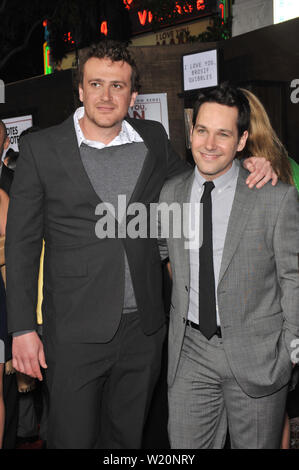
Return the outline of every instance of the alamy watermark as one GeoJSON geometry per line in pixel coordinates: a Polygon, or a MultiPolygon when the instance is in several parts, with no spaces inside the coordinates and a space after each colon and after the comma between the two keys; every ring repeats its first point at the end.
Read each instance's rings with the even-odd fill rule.
{"type": "Polygon", "coordinates": [[[299,79],[293,79],[290,85],[291,88],[295,88],[294,89],[291,93],[290,98],[292,103],[294,104],[298,104],[299,102],[299,79]]]}
{"type": "Polygon", "coordinates": [[[110,203],[104,202],[97,205],[95,213],[99,218],[96,224],[95,229],[96,236],[101,239],[108,238],[152,238],[156,239],[179,238],[184,238],[184,249],[199,249],[202,244],[202,235],[203,231],[202,222],[202,203],[186,203],[180,204],[176,202],[168,204],[166,202],[145,204],[141,203],[132,203],[127,206],[127,200],[126,195],[118,195],[117,207],[110,203]]]}
{"type": "Polygon", "coordinates": [[[0,79],[0,104],[3,103],[5,103],[5,85],[4,81],[0,79]]]}

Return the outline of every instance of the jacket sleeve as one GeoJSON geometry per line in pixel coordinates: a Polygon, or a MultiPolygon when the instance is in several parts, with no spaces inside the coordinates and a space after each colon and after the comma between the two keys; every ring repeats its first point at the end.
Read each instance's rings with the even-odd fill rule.
{"type": "Polygon", "coordinates": [[[169,182],[166,182],[163,187],[160,194],[159,201],[159,208],[157,214],[158,237],[157,240],[161,259],[163,263],[167,263],[169,260],[169,255],[167,241],[165,237],[167,234],[167,227],[163,227],[163,223],[161,209],[165,204],[169,204],[168,195],[169,197],[169,182]]]}
{"type": "Polygon", "coordinates": [[[11,190],[6,233],[6,248],[7,294],[8,327],[9,333],[25,330],[33,330],[37,328],[36,311],[39,264],[43,235],[43,227],[44,193],[37,167],[31,148],[29,139],[25,136],[20,144],[20,154],[11,190]]]}
{"type": "Polygon", "coordinates": [[[299,258],[299,201],[298,194],[295,188],[291,187],[286,194],[282,202],[279,212],[274,232],[274,249],[279,283],[281,291],[281,302],[284,319],[284,337],[286,345],[291,357],[295,347],[298,347],[298,341],[292,341],[299,338],[299,258]]]}

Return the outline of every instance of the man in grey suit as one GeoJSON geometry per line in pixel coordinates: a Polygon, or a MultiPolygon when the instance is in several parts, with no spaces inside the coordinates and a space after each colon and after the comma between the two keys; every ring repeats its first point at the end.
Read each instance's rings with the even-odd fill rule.
{"type": "Polygon", "coordinates": [[[172,448],[220,448],[224,445],[228,426],[232,448],[279,448],[284,416],[286,396],[292,369],[292,362],[296,362],[295,349],[299,335],[299,287],[298,264],[299,240],[299,211],[298,196],[295,188],[279,182],[276,187],[267,183],[262,189],[248,189],[245,182],[248,174],[235,159],[236,153],[245,147],[248,134],[250,114],[248,101],[240,90],[224,85],[199,96],[194,108],[193,127],[191,133],[191,147],[196,166],[194,171],[174,178],[165,184],[160,197],[160,202],[188,204],[188,228],[193,230],[196,202],[203,208],[203,242],[200,248],[188,245],[186,236],[177,237],[170,233],[166,238],[173,278],[173,287],[170,316],[168,385],[169,389],[169,435],[172,448]]]}

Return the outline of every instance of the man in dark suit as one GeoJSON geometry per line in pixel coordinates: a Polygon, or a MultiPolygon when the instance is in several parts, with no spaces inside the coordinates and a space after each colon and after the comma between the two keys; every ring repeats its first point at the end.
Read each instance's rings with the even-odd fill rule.
{"type": "MultiPolygon", "coordinates": [[[[20,147],[20,155],[12,188],[7,230],[7,266],[9,330],[14,333],[13,348],[15,369],[42,380],[40,366],[46,368],[50,400],[47,443],[49,448],[139,448],[141,443],[142,432],[154,386],[159,373],[165,329],[160,258],[156,240],[148,237],[126,238],[99,238],[97,206],[103,202],[117,206],[118,195],[124,195],[130,203],[141,202],[146,207],[157,201],[165,179],[187,168],[171,148],[163,127],[157,122],[126,119],[128,107],[133,105],[139,88],[136,66],[127,49],[121,44],[109,40],[87,50],[80,60],[79,77],[79,94],[84,106],[62,124],[24,137],[20,147]],[[36,332],[36,291],[40,253],[43,237],[45,241],[43,323],[43,345],[36,332]]],[[[130,215],[122,221],[119,215],[118,223],[130,222],[130,215]]]]}
{"type": "Polygon", "coordinates": [[[130,202],[155,202],[166,177],[182,171],[185,165],[171,148],[163,127],[158,123],[125,119],[128,107],[133,105],[138,89],[138,76],[135,64],[122,44],[107,41],[88,51],[81,61],[79,94],[84,106],[61,125],[25,137],[20,145],[20,155],[13,185],[7,230],[7,262],[9,330],[14,333],[14,365],[20,371],[41,379],[40,365],[47,369],[47,380],[50,396],[48,448],[139,448],[142,431],[153,389],[159,373],[161,351],[165,333],[165,318],[162,299],[161,264],[156,239],[98,239],[95,232],[98,217],[94,211],[101,201],[117,204],[117,195],[124,194],[130,202]],[[44,346],[36,334],[36,290],[40,252],[43,237],[46,245],[44,276],[43,330],[44,346]]]}

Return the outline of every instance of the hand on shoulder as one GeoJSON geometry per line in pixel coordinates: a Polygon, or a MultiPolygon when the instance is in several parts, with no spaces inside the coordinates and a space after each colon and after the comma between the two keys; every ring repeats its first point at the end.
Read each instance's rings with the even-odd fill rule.
{"type": "Polygon", "coordinates": [[[273,169],[271,163],[263,157],[257,157],[253,156],[244,160],[243,165],[250,173],[246,181],[247,185],[251,188],[255,187],[260,188],[264,186],[268,182],[272,179],[272,186],[276,186],[278,179],[277,175],[273,169]]]}

